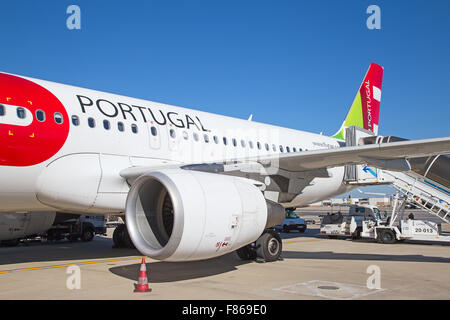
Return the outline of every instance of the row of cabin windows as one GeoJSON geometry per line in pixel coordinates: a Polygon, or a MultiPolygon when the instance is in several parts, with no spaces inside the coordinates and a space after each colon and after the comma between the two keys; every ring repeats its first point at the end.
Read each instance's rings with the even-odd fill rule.
{"type": "MultiPolygon", "coordinates": [[[[72,123],[75,127],[80,125],[80,120],[78,116],[74,114],[71,118],[72,119],[72,123]]],[[[96,122],[94,118],[90,117],[86,120],[88,121],[88,125],[91,129],[96,127],[96,122]]],[[[111,125],[109,120],[103,120],[103,125],[104,129],[109,130],[111,129],[111,125]]],[[[120,132],[124,132],[125,131],[125,127],[123,123],[122,122],[118,122],[117,124],[117,128],[120,132]]],[[[137,133],[138,132],[138,128],[136,124],[131,124],[131,129],[133,133],[137,133]]]]}
{"type": "MultiPolygon", "coordinates": [[[[41,110],[36,110],[36,119],[40,122],[44,122],[46,118],[45,112],[41,110]]],[[[26,118],[26,113],[24,108],[18,107],[16,111],[18,118],[22,119],[26,118]]],[[[54,115],[54,121],[58,124],[63,124],[63,117],[61,113],[56,112],[54,115]]],[[[72,115],[72,123],[75,127],[80,125],[80,118],[76,115],[72,115]]],[[[88,121],[88,127],[94,128],[96,125],[95,119],[89,116],[88,121]]],[[[109,120],[103,120],[103,128],[110,131],[111,127],[109,120]]],[[[117,129],[122,133],[125,129],[125,125],[121,122],[117,122],[117,129]]],[[[285,149],[288,154],[292,149],[288,146],[284,147],[279,144],[279,150],[283,153],[285,149]]],[[[176,132],[174,129],[170,129],[169,133],[171,138],[176,139],[176,132]]],[[[157,129],[153,125],[150,129],[152,135],[157,137],[157,129]]],[[[133,133],[138,133],[138,128],[136,124],[132,124],[131,129],[133,133]]],[[[4,106],[0,104],[0,116],[5,116],[5,110],[4,106]]],[[[200,141],[198,133],[194,131],[193,136],[194,141],[200,141]]],[[[206,144],[210,142],[208,134],[204,134],[203,139],[206,144]]],[[[183,139],[188,140],[189,136],[187,132],[183,130],[183,139]]],[[[232,137],[232,145],[236,148],[238,144],[236,139],[232,137]]],[[[241,147],[245,148],[247,144],[245,140],[241,140],[240,143],[241,147]]],[[[219,144],[219,139],[215,134],[212,140],[217,144],[219,144]]],[[[248,145],[251,150],[255,147],[252,141],[248,141],[248,145]]],[[[224,136],[222,139],[224,145],[228,145],[228,139],[224,136]]],[[[271,150],[269,144],[265,142],[264,146],[267,151],[271,150]]],[[[262,144],[257,141],[256,146],[260,151],[262,148],[262,144]]],[[[275,144],[272,144],[272,149],[275,153],[277,150],[275,144]]],[[[291,152],[298,152],[294,146],[291,152]]],[[[303,151],[302,148],[298,148],[298,151],[303,151]]]]}
{"type": "MultiPolygon", "coordinates": [[[[41,110],[36,110],[36,119],[40,122],[44,122],[46,118],[45,116],[45,112],[41,110]]],[[[53,116],[54,120],[57,124],[62,124],[64,120],[62,114],[56,111],[53,116]]],[[[18,119],[26,119],[26,113],[24,108],[18,107],[16,111],[18,119]]],[[[78,116],[74,115],[72,117],[72,123],[75,127],[80,125],[80,120],[78,116]]],[[[103,127],[107,130],[111,130],[111,123],[107,120],[103,120],[103,127]]],[[[122,132],[126,130],[123,122],[117,122],[117,129],[122,132]]],[[[88,120],[88,126],[91,128],[95,128],[95,119],[90,117],[88,120]]],[[[157,127],[152,126],[150,129],[151,134],[155,137],[158,133],[157,127]]],[[[131,131],[134,133],[138,133],[138,128],[136,124],[131,124],[131,131]]],[[[0,103],[0,117],[5,115],[5,107],[0,103]]],[[[174,129],[170,129],[169,133],[171,138],[176,139],[176,133],[174,129]]],[[[204,143],[209,143],[209,136],[205,133],[203,137],[204,143]]],[[[198,133],[194,132],[193,137],[196,142],[200,140],[198,133]]],[[[183,130],[183,138],[188,141],[189,137],[187,132],[183,130]]],[[[224,145],[228,145],[228,139],[224,136],[222,139],[224,145]]],[[[231,141],[234,147],[238,145],[237,141],[234,137],[231,141]]],[[[262,144],[258,141],[255,146],[260,150],[262,149],[262,144]]],[[[254,147],[253,141],[248,141],[248,145],[252,150],[254,147]]],[[[213,139],[216,144],[219,144],[219,138],[213,135],[213,139]]],[[[265,142],[264,146],[267,151],[271,150],[269,144],[265,142]]],[[[241,147],[245,149],[246,145],[245,140],[241,140],[241,147]]],[[[275,153],[277,150],[276,146],[272,143],[272,149],[275,153]]],[[[281,145],[279,146],[280,152],[284,152],[284,147],[281,145]]],[[[286,146],[286,152],[291,152],[290,147],[286,146]]],[[[293,146],[292,151],[297,153],[297,149],[293,146]]],[[[300,147],[298,151],[304,151],[300,147]]]]}
{"type": "MultiPolygon", "coordinates": [[[[282,153],[286,150],[286,152],[291,152],[291,149],[288,145],[285,150],[284,147],[282,145],[279,145],[279,149],[282,153]]],[[[169,134],[172,139],[176,139],[176,132],[174,129],[170,129],[169,134]]],[[[151,129],[151,134],[156,137],[157,131],[156,127],[152,126],[151,129]]],[[[208,134],[204,134],[203,139],[205,143],[209,143],[210,141],[208,134]]],[[[196,142],[200,140],[198,133],[194,132],[193,134],[193,138],[196,142]]],[[[234,147],[238,147],[238,141],[233,137],[231,141],[234,147]]],[[[188,132],[183,131],[183,138],[187,141],[189,137],[188,132]]],[[[292,147],[292,152],[303,151],[303,149],[301,148],[292,147]]],[[[255,147],[253,141],[248,141],[248,146],[252,149],[255,147]]],[[[213,141],[217,144],[219,144],[219,138],[214,134],[213,141]]],[[[246,144],[247,145],[245,140],[241,140],[240,143],[241,147],[246,148],[246,144]]],[[[224,145],[228,145],[228,141],[227,137],[223,137],[222,140],[224,145]]],[[[255,146],[260,150],[262,149],[262,144],[258,141],[255,146]]],[[[270,146],[267,142],[264,145],[266,151],[270,151],[270,146]]],[[[272,150],[277,153],[277,148],[275,144],[272,144],[272,150]]]]}
{"type": "MultiPolygon", "coordinates": [[[[78,126],[80,123],[79,117],[73,114],[72,119],[73,125],[78,126]]],[[[109,120],[103,120],[103,125],[104,129],[108,130],[111,128],[109,120]]],[[[152,136],[158,136],[158,131],[155,126],[151,126],[150,129],[152,136]]],[[[92,118],[88,118],[88,123],[89,127],[94,128],[95,126],[95,119],[92,118]]],[[[173,129],[169,129],[169,134],[172,139],[176,139],[176,131],[173,129]]],[[[124,125],[122,122],[118,122],[117,125],[119,131],[124,132],[124,125]]],[[[133,133],[137,133],[138,129],[137,125],[133,124],[132,123],[131,128],[133,133]]],[[[184,140],[189,140],[189,135],[187,131],[183,131],[182,135],[183,135],[184,140]]],[[[204,134],[203,139],[205,143],[209,143],[210,141],[208,134],[204,134]]],[[[196,142],[200,140],[198,133],[194,132],[193,134],[193,138],[196,142]]],[[[238,144],[236,138],[232,138],[232,145],[236,148],[238,144]]],[[[215,134],[212,140],[217,144],[219,144],[219,139],[215,134]]],[[[222,140],[224,145],[228,145],[228,141],[227,137],[223,137],[222,140]]],[[[259,141],[255,144],[260,151],[262,149],[262,145],[259,141]]],[[[252,150],[254,147],[253,141],[248,141],[248,145],[252,150]]],[[[268,143],[265,143],[264,146],[266,151],[270,151],[270,147],[268,143]]],[[[245,148],[246,144],[245,139],[240,141],[242,147],[245,148]]],[[[275,153],[277,151],[277,147],[272,143],[272,149],[275,153]]],[[[283,153],[285,149],[282,145],[279,145],[279,150],[283,153]]],[[[286,146],[286,152],[291,152],[290,146],[286,146]]],[[[293,152],[297,152],[297,148],[293,147],[292,150],[293,152]]],[[[298,148],[298,151],[303,151],[302,148],[298,148]]]]}
{"type": "MultiPolygon", "coordinates": [[[[16,113],[17,117],[21,119],[25,119],[27,115],[25,108],[21,107],[17,107],[16,109],[16,113]]],[[[35,115],[36,115],[36,119],[40,122],[44,122],[46,119],[46,115],[44,111],[40,110],[36,110],[35,115]]],[[[61,113],[57,112],[56,111],[53,115],[53,120],[54,118],[55,123],[60,124],[64,123],[63,122],[63,117],[61,113]]],[[[0,116],[5,116],[6,112],[4,105],[0,104],[0,116]]]]}

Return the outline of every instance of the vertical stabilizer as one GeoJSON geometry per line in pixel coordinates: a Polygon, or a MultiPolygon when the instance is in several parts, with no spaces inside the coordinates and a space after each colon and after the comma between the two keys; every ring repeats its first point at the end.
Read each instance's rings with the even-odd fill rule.
{"type": "Polygon", "coordinates": [[[376,136],[378,133],[379,119],[383,72],[383,68],[375,63],[371,63],[367,73],[359,89],[348,113],[340,129],[333,137],[341,140],[345,140],[345,128],[352,126],[357,126],[364,129],[372,131],[376,136]]]}

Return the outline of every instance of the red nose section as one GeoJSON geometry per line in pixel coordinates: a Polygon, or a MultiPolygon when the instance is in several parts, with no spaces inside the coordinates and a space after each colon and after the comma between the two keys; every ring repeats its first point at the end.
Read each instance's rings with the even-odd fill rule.
{"type": "Polygon", "coordinates": [[[31,81],[16,76],[0,73],[0,166],[29,166],[37,164],[49,159],[59,151],[67,139],[69,130],[69,118],[63,105],[50,91],[31,81]]]}

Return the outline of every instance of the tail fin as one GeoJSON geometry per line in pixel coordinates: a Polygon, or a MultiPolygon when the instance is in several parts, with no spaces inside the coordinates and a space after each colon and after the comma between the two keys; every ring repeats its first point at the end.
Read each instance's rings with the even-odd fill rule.
{"type": "Polygon", "coordinates": [[[348,113],[340,129],[333,137],[341,140],[345,140],[345,128],[352,126],[356,126],[374,132],[376,136],[378,133],[379,117],[381,96],[383,69],[384,68],[374,63],[371,63],[367,73],[359,89],[348,113]]]}

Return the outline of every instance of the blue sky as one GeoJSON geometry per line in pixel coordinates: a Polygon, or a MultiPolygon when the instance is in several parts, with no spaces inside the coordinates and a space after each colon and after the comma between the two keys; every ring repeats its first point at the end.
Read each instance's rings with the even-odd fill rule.
{"type": "Polygon", "coordinates": [[[446,96],[450,90],[450,1],[361,1],[301,1],[227,0],[159,1],[49,0],[45,1],[1,0],[0,38],[2,42],[0,53],[0,70],[8,72],[110,92],[242,118],[253,114],[256,121],[330,135],[334,134],[342,123],[370,62],[379,63],[385,67],[380,120],[380,134],[416,139],[449,136],[450,107],[446,96]],[[71,3],[81,7],[81,30],[68,30],[66,26],[66,9],[71,3]],[[369,30],[366,26],[366,7],[376,3],[381,9],[381,30],[369,30]]]}

